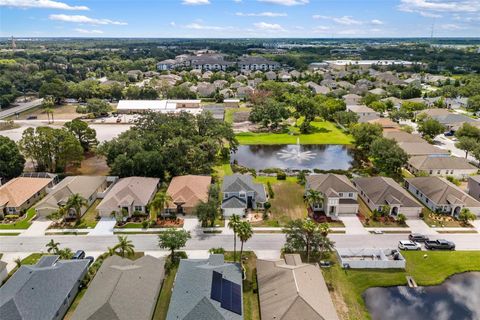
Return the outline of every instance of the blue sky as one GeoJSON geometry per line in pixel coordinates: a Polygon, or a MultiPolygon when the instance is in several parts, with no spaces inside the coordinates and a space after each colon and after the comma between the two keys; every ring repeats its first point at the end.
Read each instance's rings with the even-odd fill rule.
{"type": "Polygon", "coordinates": [[[315,37],[322,38],[345,37],[429,37],[433,26],[434,36],[467,37],[480,37],[480,0],[88,0],[84,1],[72,0],[0,0],[0,36],[25,36],[48,37],[52,36],[105,37],[256,37],[315,37]]]}

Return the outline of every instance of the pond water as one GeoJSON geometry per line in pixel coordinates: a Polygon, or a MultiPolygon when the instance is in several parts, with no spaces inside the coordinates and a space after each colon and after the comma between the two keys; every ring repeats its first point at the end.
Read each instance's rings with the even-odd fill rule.
{"type": "Polygon", "coordinates": [[[352,167],[353,159],[353,151],[344,145],[300,145],[241,145],[236,152],[232,154],[231,159],[232,161],[236,160],[239,165],[259,170],[269,168],[294,169],[304,170],[305,169],[314,169],[331,170],[336,169],[347,170],[352,167]]]}
{"type": "Polygon", "coordinates": [[[458,274],[453,276],[440,285],[434,286],[411,288],[404,286],[382,288],[378,287],[367,289],[363,296],[369,311],[373,320],[387,320],[391,319],[400,320],[476,320],[480,319],[480,272],[467,272],[469,273],[458,274]]]}

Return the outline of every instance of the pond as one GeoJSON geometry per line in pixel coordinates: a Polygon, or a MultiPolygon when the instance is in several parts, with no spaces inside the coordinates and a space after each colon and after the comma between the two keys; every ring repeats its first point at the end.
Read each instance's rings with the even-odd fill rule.
{"type": "Polygon", "coordinates": [[[239,146],[237,151],[231,155],[231,160],[236,162],[240,165],[258,170],[270,168],[293,169],[303,170],[308,169],[332,170],[334,169],[347,170],[352,167],[353,159],[353,150],[344,145],[298,145],[243,145],[239,146]]]}
{"type": "Polygon", "coordinates": [[[480,272],[467,272],[469,273],[458,274],[453,276],[440,285],[414,288],[404,286],[380,288],[381,287],[370,288],[366,290],[363,296],[367,307],[373,320],[386,320],[390,319],[401,320],[467,320],[480,319],[480,272]]]}

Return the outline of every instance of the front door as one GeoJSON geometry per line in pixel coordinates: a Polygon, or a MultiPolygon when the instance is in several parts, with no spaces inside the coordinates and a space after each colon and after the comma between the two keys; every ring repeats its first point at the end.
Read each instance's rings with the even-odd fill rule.
{"type": "Polygon", "coordinates": [[[252,207],[253,209],[253,197],[249,196],[247,198],[247,208],[251,209],[252,207]]]}

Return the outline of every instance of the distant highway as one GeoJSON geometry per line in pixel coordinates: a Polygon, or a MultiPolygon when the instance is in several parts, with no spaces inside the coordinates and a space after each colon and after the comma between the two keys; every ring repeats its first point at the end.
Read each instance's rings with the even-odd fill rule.
{"type": "Polygon", "coordinates": [[[20,113],[34,108],[42,104],[43,100],[43,98],[41,99],[37,99],[29,102],[23,103],[18,103],[18,106],[10,108],[0,111],[0,119],[2,119],[15,115],[16,113],[20,113]]]}

